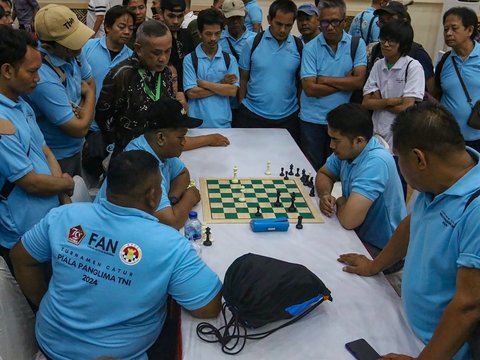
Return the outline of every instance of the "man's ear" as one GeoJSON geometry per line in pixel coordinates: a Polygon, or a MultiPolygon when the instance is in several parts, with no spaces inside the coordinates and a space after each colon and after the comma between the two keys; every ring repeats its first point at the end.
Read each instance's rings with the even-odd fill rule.
{"type": "Polygon", "coordinates": [[[156,136],[156,141],[159,146],[163,147],[165,144],[165,135],[163,131],[158,131],[155,136],[156,136]]]}
{"type": "Polygon", "coordinates": [[[5,63],[0,66],[0,74],[5,78],[8,80],[10,80],[15,71],[14,67],[10,64],[9,63],[5,63]]]}
{"type": "Polygon", "coordinates": [[[419,170],[423,170],[427,167],[428,163],[428,159],[427,155],[423,150],[415,148],[415,149],[412,150],[412,153],[415,158],[417,166],[419,170]]]}
{"type": "Polygon", "coordinates": [[[158,206],[158,204],[156,196],[156,190],[154,186],[151,186],[146,190],[145,195],[145,199],[146,203],[151,210],[152,208],[152,211],[155,211],[158,206]]]}

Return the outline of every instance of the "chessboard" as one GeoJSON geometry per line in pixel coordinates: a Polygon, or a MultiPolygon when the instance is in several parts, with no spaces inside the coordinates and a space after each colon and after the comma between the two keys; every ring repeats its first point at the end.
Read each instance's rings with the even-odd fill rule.
{"type": "Polygon", "coordinates": [[[292,177],[287,180],[273,177],[269,178],[238,178],[239,183],[232,183],[232,178],[200,178],[200,187],[203,210],[203,221],[207,223],[248,223],[253,219],[269,219],[283,217],[287,217],[291,223],[297,222],[298,215],[303,216],[303,223],[320,223],[324,222],[317,205],[313,201],[305,187],[297,177],[292,177]],[[295,212],[287,211],[291,204],[291,193],[295,193],[295,212]],[[280,191],[280,198],[281,206],[274,206],[277,199],[277,191],[280,191]],[[244,203],[238,200],[242,194],[245,199],[244,203]],[[256,215],[258,207],[260,207],[260,216],[256,215]],[[243,194],[240,189],[244,186],[243,194]]]}

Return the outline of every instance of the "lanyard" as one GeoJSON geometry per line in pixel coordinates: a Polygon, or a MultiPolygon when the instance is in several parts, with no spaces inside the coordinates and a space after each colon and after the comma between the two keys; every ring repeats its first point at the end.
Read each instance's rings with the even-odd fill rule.
{"type": "Polygon", "coordinates": [[[141,69],[138,69],[138,72],[142,79],[144,83],[144,90],[147,95],[155,102],[159,100],[160,99],[161,89],[161,73],[159,73],[156,87],[154,95],[152,91],[145,80],[145,70],[141,69]]]}

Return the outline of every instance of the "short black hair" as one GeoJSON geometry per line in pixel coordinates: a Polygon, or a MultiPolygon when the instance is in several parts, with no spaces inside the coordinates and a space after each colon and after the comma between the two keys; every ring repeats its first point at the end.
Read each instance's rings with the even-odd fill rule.
{"type": "Polygon", "coordinates": [[[0,28],[0,66],[7,63],[15,67],[19,65],[23,62],[28,46],[37,49],[37,44],[29,33],[24,30],[13,29],[11,26],[2,25],[0,28]]]}
{"type": "Polygon", "coordinates": [[[220,25],[220,28],[223,29],[224,25],[224,16],[219,10],[211,8],[210,8],[202,10],[198,14],[197,21],[197,25],[199,32],[203,31],[205,25],[216,25],[216,24],[220,25]]]}
{"type": "Polygon", "coordinates": [[[294,19],[296,19],[297,15],[297,7],[295,3],[293,1],[289,0],[275,0],[270,4],[268,15],[270,20],[274,19],[278,12],[287,13],[285,14],[291,13],[295,14],[294,15],[294,19]]]}
{"type": "Polygon", "coordinates": [[[478,19],[476,13],[472,9],[465,7],[453,7],[446,11],[443,16],[442,24],[445,24],[446,18],[451,15],[456,16],[460,18],[464,27],[467,28],[471,26],[473,27],[473,31],[471,35],[471,39],[474,40],[478,34],[478,19]]]}
{"type": "Polygon", "coordinates": [[[434,104],[430,102],[422,102],[411,107],[397,115],[395,120],[391,127],[393,135],[393,149],[401,153],[405,153],[415,148],[429,151],[441,156],[456,151],[460,151],[465,148],[465,142],[457,122],[451,113],[439,104],[434,104]]]}
{"type": "Polygon", "coordinates": [[[108,10],[105,15],[104,22],[105,29],[107,27],[111,28],[114,24],[117,19],[125,15],[127,15],[131,16],[135,24],[135,21],[136,17],[134,13],[129,10],[126,6],[116,5],[108,10]]]}
{"type": "Polygon", "coordinates": [[[137,30],[136,37],[136,42],[142,45],[145,44],[146,38],[157,37],[162,37],[166,35],[170,32],[166,24],[160,21],[152,20],[147,20],[140,25],[137,30]]]}
{"type": "Polygon", "coordinates": [[[368,142],[373,135],[373,124],[370,112],[359,104],[353,103],[347,103],[339,106],[329,112],[326,119],[329,127],[342,133],[342,135],[346,136],[351,140],[358,136],[363,136],[368,142]]]}
{"type": "Polygon", "coordinates": [[[410,51],[413,43],[414,33],[413,28],[407,20],[403,19],[394,19],[384,24],[380,29],[379,39],[391,40],[399,43],[399,51],[402,56],[406,56],[410,51]]]}
{"type": "Polygon", "coordinates": [[[141,187],[148,183],[145,181],[159,172],[159,161],[151,154],[143,150],[124,151],[111,159],[108,169],[107,184],[107,193],[125,196],[133,196],[138,195],[146,189],[141,187]]]}
{"type": "MultiPolygon", "coordinates": [[[[128,4],[133,0],[122,0],[122,6],[127,6],[128,8],[128,4]]],[[[143,0],[144,4],[147,5],[147,0],[143,0]]]]}

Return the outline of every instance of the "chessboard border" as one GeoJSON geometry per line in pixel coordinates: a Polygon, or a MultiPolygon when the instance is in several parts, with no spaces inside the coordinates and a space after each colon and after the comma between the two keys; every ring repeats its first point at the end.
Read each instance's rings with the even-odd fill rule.
{"type": "MultiPolygon", "coordinates": [[[[230,182],[231,178],[203,177],[199,178],[200,184],[200,190],[203,214],[203,221],[207,223],[218,224],[249,224],[252,219],[213,219],[210,209],[210,203],[208,194],[207,181],[210,180],[219,180],[217,181],[226,180],[230,182]]],[[[293,180],[296,184],[314,218],[312,219],[303,219],[303,223],[324,223],[324,219],[318,207],[312,199],[299,178],[294,176],[289,178],[289,180],[293,180]]],[[[244,177],[239,179],[240,183],[244,180],[248,181],[253,180],[284,180],[284,177],[244,177]]],[[[297,218],[289,219],[289,223],[297,223],[297,218]]]]}

